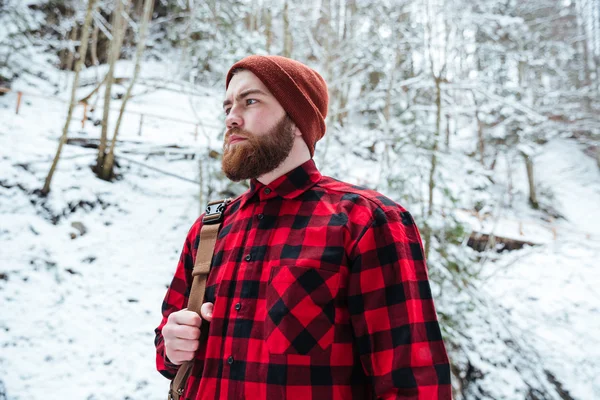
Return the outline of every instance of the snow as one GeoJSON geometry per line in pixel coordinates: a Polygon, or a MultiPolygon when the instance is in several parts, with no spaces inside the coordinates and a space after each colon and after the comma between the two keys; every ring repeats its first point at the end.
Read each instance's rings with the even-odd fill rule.
{"type": "Polygon", "coordinates": [[[600,329],[600,299],[597,288],[600,277],[596,261],[600,255],[600,245],[593,246],[588,243],[562,241],[536,249],[531,248],[517,251],[486,270],[489,276],[483,289],[510,315],[511,330],[525,341],[539,357],[544,369],[552,371],[560,380],[573,398],[580,399],[598,398],[600,394],[600,384],[596,378],[600,369],[598,363],[600,359],[600,341],[595,333],[600,329]]]}
{"type": "Polygon", "coordinates": [[[537,172],[540,179],[548,186],[555,188],[554,192],[559,207],[568,221],[575,227],[594,236],[600,241],[600,188],[600,172],[593,158],[584,155],[583,150],[577,144],[566,139],[557,139],[546,145],[546,152],[539,157],[537,172]]]}
{"type": "MultiPolygon", "coordinates": [[[[555,223],[557,238],[553,239],[542,233],[530,235],[534,242],[545,245],[510,252],[494,264],[487,264],[483,272],[485,276],[482,288],[498,306],[497,312],[509,314],[512,332],[523,340],[539,359],[540,366],[554,374],[574,399],[600,398],[600,339],[596,333],[600,331],[600,293],[598,289],[600,274],[598,263],[600,256],[600,209],[600,174],[594,160],[584,155],[583,150],[577,143],[564,139],[556,139],[544,146],[535,161],[537,176],[541,184],[552,188],[557,206],[567,220],[555,223]]],[[[505,223],[497,233],[508,230],[505,223]]]]}
{"type": "MultiPolygon", "coordinates": [[[[52,190],[46,206],[54,214],[67,213],[55,226],[42,216],[45,212],[29,201],[30,197],[17,187],[0,188],[0,272],[6,275],[6,280],[0,280],[0,298],[4,309],[0,333],[0,369],[6,392],[11,399],[73,398],[94,399],[133,398],[148,399],[165,397],[168,382],[154,370],[154,329],[160,321],[160,304],[175,268],[186,232],[199,214],[196,185],[124,162],[124,179],[110,184],[96,179],[89,168],[95,158],[95,150],[66,145],[52,185],[52,190]],[[107,208],[97,205],[69,213],[69,208],[82,200],[94,205],[99,199],[107,208]],[[88,231],[81,237],[71,225],[73,221],[82,223],[88,231]]],[[[66,110],[59,112],[42,99],[30,98],[23,105],[19,115],[14,114],[14,94],[0,98],[0,145],[3,150],[0,162],[1,181],[4,186],[20,184],[30,191],[41,187],[55,151],[66,110]],[[18,163],[27,163],[28,170],[18,167],[18,163]]],[[[159,122],[144,129],[143,138],[137,138],[137,130],[125,124],[122,139],[133,138],[156,145],[162,143],[196,145],[186,128],[166,130],[167,122],[159,122]]],[[[158,159],[152,165],[197,180],[197,162],[162,161],[158,159]]],[[[167,115],[175,113],[180,105],[164,95],[167,101],[157,106],[167,115]]],[[[99,137],[99,129],[88,122],[84,135],[99,137]]],[[[144,157],[130,154],[129,158],[144,162],[144,157]]],[[[80,122],[75,120],[70,129],[80,129],[80,122]]]]}
{"type": "MultiPolygon", "coordinates": [[[[46,204],[25,193],[41,188],[57,145],[66,113],[66,104],[26,95],[19,115],[14,115],[15,93],[0,97],[0,269],[0,301],[4,309],[0,327],[0,381],[9,399],[45,399],[64,398],[87,399],[164,399],[169,383],[154,370],[154,329],[160,321],[160,305],[175,268],[186,232],[199,214],[198,186],[121,158],[121,179],[110,183],[96,179],[89,167],[95,160],[96,150],[66,145],[46,204]],[[79,222],[87,229],[83,236],[72,224],[79,222]],[[55,225],[50,222],[51,215],[59,218],[55,225]]],[[[539,186],[553,195],[552,204],[566,219],[542,222],[538,214],[519,207],[528,188],[524,165],[513,172],[514,208],[503,205],[493,219],[481,221],[469,214],[460,214],[478,231],[526,240],[540,245],[506,253],[483,264],[478,296],[482,312],[470,316],[470,329],[460,333],[474,342],[467,352],[470,362],[484,374],[479,380],[493,399],[522,399],[528,388],[524,381],[541,380],[539,374],[523,369],[523,359],[535,360],[542,370],[553,374],[574,399],[600,398],[600,341],[596,333],[600,330],[600,271],[597,267],[600,256],[600,176],[594,160],[584,155],[578,144],[566,139],[556,139],[536,150],[534,164],[539,186]],[[511,350],[499,346],[512,340],[518,344],[511,350]]],[[[132,99],[127,109],[200,122],[205,125],[195,141],[193,124],[146,118],[142,135],[138,137],[139,115],[125,115],[118,150],[128,158],[197,182],[199,161],[154,156],[147,160],[144,152],[168,145],[187,147],[200,156],[209,148],[220,150],[222,93],[209,89],[188,87],[180,82],[132,99]],[[202,95],[191,96],[182,92],[195,90],[202,95]]],[[[344,180],[375,187],[381,177],[378,165],[346,154],[348,137],[338,141],[326,136],[329,164],[317,154],[317,162],[326,174],[352,170],[344,180]]],[[[81,129],[82,108],[77,109],[70,130],[70,137],[98,138],[101,130],[89,122],[81,129]]],[[[143,66],[144,78],[149,81],[165,72],[159,65],[143,66]]],[[[16,81],[15,87],[34,92],[39,82],[16,81]]],[[[458,186],[452,170],[443,171],[449,187],[458,186]]],[[[497,175],[504,175],[508,163],[499,162],[497,175]]],[[[39,90],[49,95],[53,88],[48,84],[39,90]]],[[[358,137],[368,137],[369,131],[354,131],[358,137]]],[[[127,65],[123,63],[117,71],[126,75],[127,65]]],[[[88,69],[86,77],[95,77],[95,71],[88,69]]],[[[66,88],[57,94],[66,100],[66,88]]],[[[79,91],[87,95],[92,85],[79,91]]],[[[147,89],[139,84],[136,94],[147,89]]],[[[412,158],[404,158],[405,165],[410,165],[412,158]]],[[[99,107],[93,119],[102,115],[99,107]]],[[[117,117],[112,112],[111,127],[117,117]]]]}

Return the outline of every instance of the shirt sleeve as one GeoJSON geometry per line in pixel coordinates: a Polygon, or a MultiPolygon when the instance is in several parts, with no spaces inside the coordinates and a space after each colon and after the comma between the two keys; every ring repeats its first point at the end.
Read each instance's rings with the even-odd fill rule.
{"type": "Polygon", "coordinates": [[[201,227],[201,219],[199,218],[190,229],[186,238],[174,276],[164,298],[162,305],[162,319],[160,324],[155,330],[156,364],[157,370],[164,376],[169,379],[173,379],[177,372],[179,366],[171,363],[166,354],[162,330],[167,321],[170,314],[180,310],[187,306],[192,280],[192,273],[196,256],[195,252],[198,244],[199,234],[201,227]]]}
{"type": "Polygon", "coordinates": [[[371,379],[376,396],[382,399],[451,400],[450,368],[447,354],[442,338],[431,293],[420,234],[411,215],[403,209],[383,210],[379,208],[374,211],[373,220],[362,232],[351,253],[351,270],[349,275],[348,304],[352,326],[364,371],[371,379]]]}

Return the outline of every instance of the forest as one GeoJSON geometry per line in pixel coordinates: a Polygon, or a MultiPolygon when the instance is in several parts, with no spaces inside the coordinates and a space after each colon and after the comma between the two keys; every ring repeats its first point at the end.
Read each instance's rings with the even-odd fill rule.
{"type": "Polygon", "coordinates": [[[164,397],[169,383],[154,370],[153,330],[160,320],[160,304],[177,262],[185,234],[209,200],[240,195],[249,184],[229,182],[220,169],[225,117],[220,105],[225,92],[225,74],[232,64],[250,54],[275,54],[299,60],[320,72],[330,90],[326,135],[318,144],[314,160],[324,174],[379,191],[410,210],[420,230],[438,316],[451,362],[454,399],[600,399],[600,297],[598,293],[600,241],[600,0],[310,0],[302,2],[279,0],[0,0],[0,300],[3,310],[0,322],[0,399],[47,399],[64,397],[94,399],[151,399],[164,397]]]}

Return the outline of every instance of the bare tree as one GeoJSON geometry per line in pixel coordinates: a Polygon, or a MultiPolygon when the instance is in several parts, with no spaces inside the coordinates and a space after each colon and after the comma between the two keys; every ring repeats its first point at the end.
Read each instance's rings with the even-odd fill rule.
{"type": "Polygon", "coordinates": [[[65,69],[69,71],[73,69],[74,56],[75,52],[75,43],[77,39],[77,37],[78,29],[77,24],[74,20],[70,35],[70,42],[66,60],[65,65],[65,69]]]}
{"type": "Polygon", "coordinates": [[[285,0],[283,10],[283,48],[282,55],[285,57],[291,57],[292,49],[292,36],[289,19],[289,1],[285,0]]]}
{"type": "MultiPolygon", "coordinates": [[[[436,40],[434,26],[434,19],[438,14],[431,14],[431,8],[428,8],[428,21],[426,27],[428,35],[427,40],[429,62],[431,75],[435,85],[435,98],[436,120],[431,151],[431,168],[429,172],[428,193],[428,206],[427,217],[431,218],[433,214],[434,195],[434,191],[436,184],[436,170],[438,162],[438,152],[439,140],[441,135],[442,111],[442,84],[445,80],[444,76],[447,66],[446,57],[448,53],[448,41],[447,32],[443,44],[443,48],[435,49],[444,53],[444,63],[436,68],[433,51],[434,52],[433,44],[436,40]],[[436,69],[438,70],[436,75],[436,69]]],[[[431,247],[432,231],[430,226],[426,224],[425,231],[425,258],[428,258],[431,247]]]]}
{"type": "Polygon", "coordinates": [[[99,65],[99,61],[97,55],[98,33],[99,35],[99,25],[95,23],[94,29],[92,33],[91,45],[90,54],[93,66],[97,66],[99,65]]]}
{"type": "Polygon", "coordinates": [[[535,182],[534,177],[534,168],[532,158],[532,156],[525,151],[520,151],[521,155],[523,156],[525,161],[528,180],[529,194],[529,201],[532,208],[537,209],[539,208],[539,204],[537,199],[535,182]]]}
{"type": "Polygon", "coordinates": [[[270,53],[273,40],[272,17],[271,7],[264,7],[264,21],[266,42],[265,45],[265,49],[267,53],[270,53]]]}
{"type": "Polygon", "coordinates": [[[116,62],[119,58],[120,53],[126,28],[123,15],[124,11],[124,7],[123,0],[116,0],[116,6],[113,15],[113,37],[111,41],[109,56],[109,69],[107,74],[104,101],[101,136],[98,151],[96,170],[98,176],[102,175],[105,154],[107,143],[108,121],[110,110],[110,106],[112,85],[114,81],[114,72],[116,62]]]}
{"type": "Polygon", "coordinates": [[[109,152],[105,158],[100,177],[105,180],[109,180],[113,174],[114,156],[114,151],[120,126],[127,102],[131,95],[132,90],[139,76],[141,61],[146,40],[148,25],[152,14],[153,4],[153,0],[145,0],[144,4],[144,8],[136,51],[134,73],[122,102],[119,115],[116,124],[109,152]]]}
{"type": "Polygon", "coordinates": [[[190,44],[192,40],[191,35],[192,26],[194,22],[194,13],[192,8],[192,4],[190,0],[186,0],[185,8],[187,15],[187,17],[184,23],[185,25],[185,33],[181,39],[180,38],[181,55],[178,66],[178,70],[177,74],[181,76],[182,71],[189,68],[189,63],[191,54],[189,50],[190,44]]]}
{"type": "Polygon", "coordinates": [[[64,145],[67,140],[68,130],[75,106],[76,106],[76,92],[79,82],[79,77],[82,65],[84,61],[87,51],[92,15],[96,6],[96,0],[89,0],[84,23],[82,30],[81,41],[78,57],[75,67],[75,75],[74,75],[70,102],[66,120],[63,129],[62,135],[60,139],[58,148],[49,172],[46,178],[41,194],[45,196],[50,192],[50,185],[64,145]]]}

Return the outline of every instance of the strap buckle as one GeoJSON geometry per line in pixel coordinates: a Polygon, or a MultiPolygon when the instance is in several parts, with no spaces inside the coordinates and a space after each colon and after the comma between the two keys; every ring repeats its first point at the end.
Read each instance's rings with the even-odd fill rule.
{"type": "Polygon", "coordinates": [[[228,199],[209,202],[206,208],[204,217],[203,218],[203,224],[209,225],[212,224],[216,224],[222,222],[223,218],[224,212],[228,203],[232,201],[229,197],[228,199]]]}

